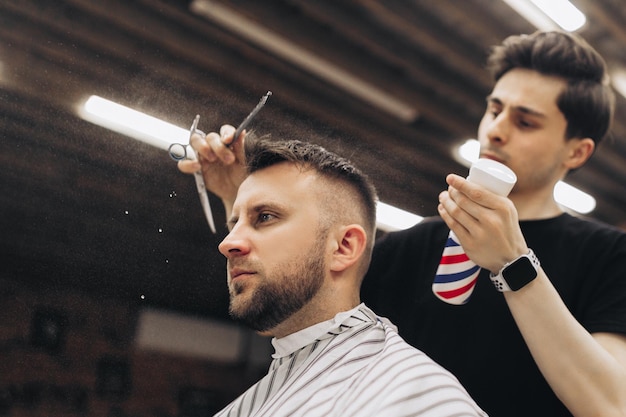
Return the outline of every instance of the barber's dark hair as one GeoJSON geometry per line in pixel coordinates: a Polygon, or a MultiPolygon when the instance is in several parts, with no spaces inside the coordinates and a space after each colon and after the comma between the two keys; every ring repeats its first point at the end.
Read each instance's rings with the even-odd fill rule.
{"type": "Polygon", "coordinates": [[[289,162],[294,163],[306,169],[313,169],[323,177],[341,182],[355,191],[359,195],[365,216],[366,225],[371,231],[375,231],[377,193],[374,186],[367,176],[350,161],[318,145],[297,140],[272,140],[267,137],[257,137],[253,135],[246,138],[245,156],[248,174],[282,162],[289,162]]]}
{"type": "Polygon", "coordinates": [[[534,70],[544,75],[560,77],[567,82],[567,86],[557,99],[557,106],[564,115],[567,121],[566,139],[590,137],[598,144],[609,131],[613,116],[615,99],[609,83],[609,78],[605,61],[588,43],[577,35],[558,31],[539,31],[532,34],[511,36],[507,38],[499,45],[493,48],[486,65],[497,82],[505,73],[514,68],[522,68],[534,70]]]}

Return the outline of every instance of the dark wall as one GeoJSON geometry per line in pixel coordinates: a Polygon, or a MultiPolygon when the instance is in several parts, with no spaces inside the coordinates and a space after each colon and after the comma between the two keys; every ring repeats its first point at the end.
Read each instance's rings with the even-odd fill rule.
{"type": "Polygon", "coordinates": [[[139,350],[132,345],[138,313],[137,307],[66,290],[31,288],[17,280],[0,278],[0,416],[158,416],[200,416],[209,415],[233,399],[263,374],[264,369],[253,369],[244,363],[224,364],[139,350]]]}

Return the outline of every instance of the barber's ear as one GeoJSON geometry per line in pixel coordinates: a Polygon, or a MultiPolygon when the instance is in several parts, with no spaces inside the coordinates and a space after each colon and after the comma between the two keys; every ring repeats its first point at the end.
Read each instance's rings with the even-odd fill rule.
{"type": "Polygon", "coordinates": [[[580,167],[590,158],[594,151],[595,147],[595,142],[590,138],[584,138],[582,139],[571,139],[569,142],[570,150],[569,148],[568,158],[565,163],[568,169],[572,170],[580,167]]]}
{"type": "Polygon", "coordinates": [[[340,272],[347,269],[356,263],[361,259],[367,243],[367,235],[363,227],[357,224],[345,226],[338,230],[335,236],[335,246],[330,266],[330,269],[335,272],[340,272]]]}

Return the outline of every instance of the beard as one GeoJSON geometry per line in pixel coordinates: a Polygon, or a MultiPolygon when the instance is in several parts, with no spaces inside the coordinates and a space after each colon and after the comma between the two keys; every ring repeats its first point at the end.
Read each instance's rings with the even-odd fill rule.
{"type": "MultiPolygon", "coordinates": [[[[270,282],[264,278],[254,290],[247,301],[239,302],[235,300],[238,294],[243,291],[245,284],[235,285],[230,289],[231,297],[229,311],[231,317],[245,324],[256,331],[261,332],[274,328],[300,309],[315,296],[323,284],[325,271],[324,264],[324,239],[317,238],[315,245],[310,252],[304,253],[302,258],[277,267],[270,282]]],[[[259,269],[260,276],[267,277],[263,270],[259,269]]]]}

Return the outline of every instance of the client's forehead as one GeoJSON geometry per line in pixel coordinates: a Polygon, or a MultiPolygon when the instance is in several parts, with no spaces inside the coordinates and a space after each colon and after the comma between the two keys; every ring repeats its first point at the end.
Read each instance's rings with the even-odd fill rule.
{"type": "Polygon", "coordinates": [[[242,200],[261,199],[284,201],[308,201],[315,196],[315,188],[319,186],[319,177],[313,169],[303,169],[298,165],[288,162],[283,162],[259,170],[252,173],[244,180],[239,189],[237,199],[240,204],[242,200]]]}

